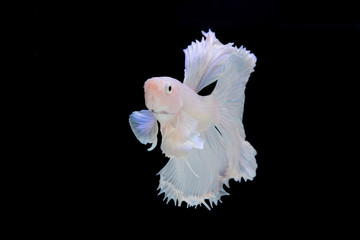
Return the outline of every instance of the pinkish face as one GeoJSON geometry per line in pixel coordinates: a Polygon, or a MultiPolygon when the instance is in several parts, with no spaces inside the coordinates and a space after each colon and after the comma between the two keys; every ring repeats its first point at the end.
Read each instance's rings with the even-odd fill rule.
{"type": "Polygon", "coordinates": [[[174,79],[167,77],[154,77],[156,78],[151,78],[146,81],[144,86],[145,92],[145,100],[146,106],[150,111],[154,113],[155,117],[160,121],[168,118],[172,115],[176,114],[182,109],[183,101],[181,95],[181,83],[174,79]]]}

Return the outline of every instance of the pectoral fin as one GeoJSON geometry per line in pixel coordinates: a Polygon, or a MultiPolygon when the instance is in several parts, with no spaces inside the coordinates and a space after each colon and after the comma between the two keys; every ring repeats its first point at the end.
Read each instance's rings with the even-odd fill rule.
{"type": "Polygon", "coordinates": [[[194,148],[198,149],[202,149],[204,144],[203,138],[202,140],[199,134],[196,130],[198,124],[196,120],[183,111],[182,111],[178,117],[177,121],[174,127],[170,125],[163,128],[162,132],[163,134],[163,138],[161,146],[162,151],[169,157],[179,157],[186,156],[190,150],[194,148]]]}
{"type": "Polygon", "coordinates": [[[157,121],[153,114],[148,110],[142,110],[140,111],[136,111],[131,114],[129,120],[130,125],[132,130],[139,141],[143,144],[152,143],[152,146],[147,150],[149,151],[153,150],[157,144],[157,142],[158,126],[157,121]]]}

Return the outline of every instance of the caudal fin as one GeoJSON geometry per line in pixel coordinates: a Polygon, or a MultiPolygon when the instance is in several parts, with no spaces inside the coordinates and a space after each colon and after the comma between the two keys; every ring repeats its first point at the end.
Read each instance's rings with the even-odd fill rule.
{"type": "Polygon", "coordinates": [[[252,180],[256,174],[257,163],[255,158],[256,152],[254,148],[245,139],[245,133],[242,121],[245,97],[245,87],[250,75],[254,70],[256,62],[256,57],[244,48],[242,47],[239,48],[233,47],[234,51],[222,68],[223,68],[223,73],[219,79],[213,93],[217,103],[217,114],[216,125],[224,139],[227,152],[228,166],[226,170],[226,174],[228,178],[233,178],[238,181],[243,177],[246,181],[248,179],[252,180]]]}

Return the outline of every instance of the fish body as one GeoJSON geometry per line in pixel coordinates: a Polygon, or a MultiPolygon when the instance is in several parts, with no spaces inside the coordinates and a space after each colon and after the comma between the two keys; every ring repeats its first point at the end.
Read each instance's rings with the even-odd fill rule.
{"type": "Polygon", "coordinates": [[[160,177],[159,194],[164,193],[168,201],[173,200],[179,207],[184,200],[189,206],[197,206],[202,204],[211,209],[205,200],[209,202],[211,207],[219,201],[221,196],[228,195],[222,186],[232,179],[239,181],[243,178],[252,180],[256,173],[257,164],[255,159],[256,151],[245,139],[245,132],[242,122],[242,118],[245,96],[245,86],[251,73],[255,67],[256,57],[243,47],[237,48],[231,44],[223,45],[216,38],[214,33],[210,31],[202,34],[207,38],[194,42],[185,51],[185,77],[183,83],[170,77],[156,77],[148,79],[144,85],[146,110],[136,111],[131,114],[129,120],[132,130],[142,144],[151,143],[150,151],[157,145],[158,123],[159,121],[162,138],[161,149],[166,156],[170,158],[168,163],[159,173],[160,177]],[[202,89],[217,80],[215,90],[209,96],[201,96],[197,93],[202,89]]]}

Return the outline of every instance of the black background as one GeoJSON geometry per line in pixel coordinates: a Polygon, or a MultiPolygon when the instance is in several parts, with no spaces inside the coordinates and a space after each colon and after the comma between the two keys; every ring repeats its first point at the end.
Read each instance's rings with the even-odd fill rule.
{"type": "Polygon", "coordinates": [[[145,226],[154,222],[158,226],[184,219],[179,226],[191,227],[190,221],[200,218],[199,223],[208,220],[215,223],[235,222],[244,231],[252,226],[278,226],[270,231],[277,233],[283,228],[305,233],[310,229],[318,229],[318,222],[333,218],[335,214],[347,213],[346,204],[340,204],[340,199],[349,199],[354,190],[346,190],[350,183],[345,154],[350,140],[343,135],[353,118],[347,111],[355,111],[350,104],[355,98],[354,88],[350,87],[359,78],[351,72],[359,65],[356,61],[360,30],[360,21],[355,6],[346,2],[310,1],[156,1],[104,4],[30,5],[26,22],[32,83],[38,87],[42,111],[46,117],[39,124],[46,127],[44,160],[33,161],[39,173],[33,195],[40,209],[44,209],[44,219],[60,219],[65,228],[77,228],[82,225],[104,225],[111,229],[121,226],[145,226]],[[167,162],[159,147],[150,152],[134,136],[127,121],[132,111],[145,109],[143,86],[146,79],[156,76],[170,76],[182,81],[184,68],[184,49],[193,41],[202,39],[201,31],[215,31],[218,39],[223,43],[233,42],[237,46],[244,46],[257,56],[257,65],[247,85],[245,108],[243,119],[248,140],[257,150],[258,173],[253,181],[239,183],[231,181],[229,195],[222,198],[223,203],[209,211],[204,207],[193,208],[175,207],[172,201],[167,205],[157,190],[159,179],[156,175],[167,162]]]}

